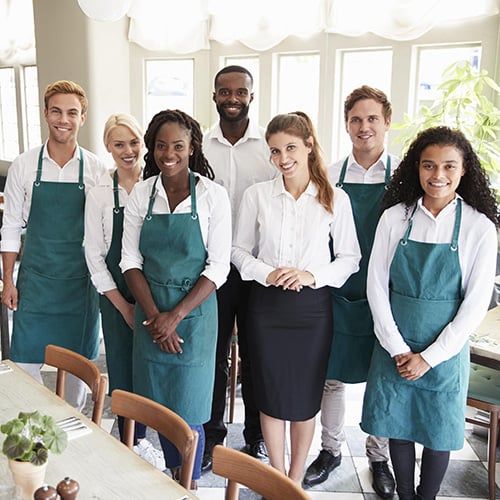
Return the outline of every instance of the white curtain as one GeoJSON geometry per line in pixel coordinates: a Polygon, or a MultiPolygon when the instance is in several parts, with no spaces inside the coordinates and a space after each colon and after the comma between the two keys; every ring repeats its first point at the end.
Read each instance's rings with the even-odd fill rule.
{"type": "Polygon", "coordinates": [[[35,51],[35,41],[33,17],[33,9],[31,0],[0,0],[0,63],[7,65],[17,63],[31,64],[35,62],[36,58],[35,51]]]}
{"type": "Polygon", "coordinates": [[[434,27],[499,14],[498,0],[351,0],[331,0],[326,31],[349,36],[358,36],[369,32],[390,39],[404,41],[418,38],[434,27]]]}
{"type": "MultiPolygon", "coordinates": [[[[270,49],[289,36],[307,37],[316,33],[326,32],[352,36],[357,36],[370,32],[389,39],[406,40],[418,38],[433,27],[498,14],[500,0],[253,0],[154,0],[133,0],[133,5],[128,14],[130,18],[129,40],[150,49],[185,53],[207,48],[211,39],[225,44],[238,41],[255,50],[261,51],[270,49]]],[[[86,0],[98,2],[102,0],[86,0]]]]}

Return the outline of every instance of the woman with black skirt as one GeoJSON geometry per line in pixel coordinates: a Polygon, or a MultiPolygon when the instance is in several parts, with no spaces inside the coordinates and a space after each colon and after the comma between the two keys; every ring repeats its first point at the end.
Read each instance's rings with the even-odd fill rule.
{"type": "Polygon", "coordinates": [[[328,181],[319,145],[311,121],[303,112],[275,116],[267,126],[266,137],[273,162],[281,174],[276,179],[251,186],[243,195],[233,244],[232,259],[244,280],[254,280],[248,313],[249,343],[257,406],[260,412],[262,429],[272,465],[300,484],[306,459],[314,433],[315,418],[320,406],[332,335],[332,318],[329,286],[340,287],[352,273],[357,272],[360,253],[349,198],[342,190],[332,187],[328,181]],[[285,422],[290,420],[291,455],[288,474],[285,465],[285,422]]]}

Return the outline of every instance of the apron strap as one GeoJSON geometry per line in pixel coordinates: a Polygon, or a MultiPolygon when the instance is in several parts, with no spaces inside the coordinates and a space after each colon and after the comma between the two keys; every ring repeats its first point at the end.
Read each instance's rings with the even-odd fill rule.
{"type": "MultiPolygon", "coordinates": [[[[454,227],[452,238],[450,245],[450,251],[458,251],[458,239],[460,230],[462,211],[462,200],[459,198],[457,198],[456,214],[455,218],[454,227]]],[[[410,217],[407,229],[403,237],[400,241],[401,246],[406,246],[410,235],[413,223],[413,218],[417,208],[418,204],[416,203],[410,217]]]]}
{"type": "Polygon", "coordinates": [[[43,157],[43,153],[45,145],[43,144],[42,146],[39,154],[37,168],[37,172],[35,182],[35,186],[39,187],[40,183],[42,170],[43,157]]]}
{"type": "MultiPolygon", "coordinates": [[[[37,171],[35,182],[35,187],[40,185],[42,170],[43,158],[43,154],[45,146],[46,145],[42,145],[38,158],[37,171]]],[[[83,152],[80,146],[79,149],[79,172],[78,183],[81,190],[85,188],[83,177],[83,168],[84,164],[83,157],[83,152]]]]}
{"type": "Polygon", "coordinates": [[[156,194],[156,185],[159,178],[161,174],[159,174],[156,178],[153,184],[149,199],[148,209],[146,215],[145,219],[147,220],[151,220],[152,216],[152,212],[154,203],[154,201],[156,194]]]}
{"type": "Polygon", "coordinates": [[[341,188],[342,188],[344,181],[349,157],[347,157],[344,162],[342,166],[338,181],[336,184],[336,187],[341,188]]]}
{"type": "Polygon", "coordinates": [[[113,210],[116,214],[120,212],[119,197],[118,175],[117,169],[113,174],[113,186],[114,206],[114,210],[113,210]]]}
{"type": "Polygon", "coordinates": [[[460,229],[462,213],[462,200],[459,198],[457,198],[456,214],[453,234],[452,241],[450,247],[451,251],[457,251],[458,247],[458,240],[460,229]]]}
{"type": "Polygon", "coordinates": [[[400,241],[401,246],[406,246],[410,235],[413,223],[413,218],[417,208],[417,203],[416,203],[410,217],[407,229],[403,237],[400,241]]]}
{"type": "Polygon", "coordinates": [[[197,204],[195,186],[195,177],[192,171],[190,169],[189,173],[190,181],[190,185],[191,207],[191,217],[194,221],[198,218],[197,209],[197,204]]]}
{"type": "MultiPolygon", "coordinates": [[[[190,193],[191,199],[191,218],[194,220],[198,219],[196,198],[195,181],[195,177],[192,171],[190,169],[189,172],[190,193]]],[[[154,201],[156,194],[156,184],[160,175],[158,175],[154,182],[150,195],[148,208],[146,216],[146,220],[151,220],[154,201]]]]}

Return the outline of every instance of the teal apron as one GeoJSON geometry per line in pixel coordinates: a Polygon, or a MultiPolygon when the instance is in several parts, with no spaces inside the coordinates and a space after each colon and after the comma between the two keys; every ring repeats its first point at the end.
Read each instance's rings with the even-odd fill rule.
{"type": "MultiPolygon", "coordinates": [[[[136,304],[133,357],[133,376],[134,392],[154,400],[176,412],[191,425],[199,425],[210,419],[215,367],[215,353],[217,337],[217,309],[216,294],[212,293],[204,302],[185,317],[177,328],[178,334],[184,341],[182,354],[165,353],[152,340],[151,336],[142,324],[146,317],[140,306],[136,304]]],[[[181,301],[195,285],[206,265],[207,255],[198,220],[194,174],[190,173],[191,213],[178,214],[152,214],[158,176],[155,181],[151,192],[148,210],[141,231],[139,249],[144,259],[143,271],[158,309],[162,312],[169,311],[181,301]]]]}
{"type": "Polygon", "coordinates": [[[44,146],[39,155],[36,179],[33,185],[31,206],[17,284],[19,295],[18,310],[14,313],[11,360],[27,363],[44,363],[46,344],[55,344],[75,351],[90,359],[98,356],[98,300],[97,293],[90,280],[83,249],[85,190],[83,179],[83,155],[80,148],[79,176],[78,183],[46,182],[41,181],[44,146]]]}
{"type": "Polygon", "coordinates": [[[342,188],[349,196],[353,212],[357,235],[362,257],[359,264],[360,268],[357,273],[353,274],[341,288],[331,288],[333,323],[333,337],[327,374],[327,379],[333,379],[348,383],[357,383],[366,381],[375,339],[372,316],[366,296],[366,281],[368,264],[377,224],[380,216],[380,205],[385,189],[389,182],[391,173],[391,159],[388,155],[385,173],[385,182],[373,184],[344,183],[348,160],[347,158],[344,163],[336,186],[342,188]]]}
{"type": "MultiPolygon", "coordinates": [[[[469,356],[468,343],[464,345],[460,353],[432,368],[419,379],[412,381],[402,378],[397,371],[394,359],[376,342],[365,392],[361,427],[364,431],[374,435],[413,441],[435,450],[458,450],[462,448],[464,439],[465,405],[468,382],[469,356]]],[[[461,219],[461,200],[458,198],[452,242],[443,244],[417,242],[409,239],[413,221],[412,213],[406,233],[399,243],[390,268],[390,299],[393,317],[405,341],[413,352],[421,352],[434,342],[444,328],[455,316],[463,299],[462,278],[458,252],[458,241],[461,219]]]]}
{"type": "MultiPolygon", "coordinates": [[[[105,343],[106,360],[109,379],[109,393],[118,388],[132,392],[132,363],[133,333],[125,321],[122,315],[105,295],[100,295],[99,298],[103,335],[105,343]]],[[[121,258],[124,208],[119,205],[118,173],[116,170],[113,177],[113,193],[114,197],[113,218],[113,227],[111,244],[105,260],[108,268],[117,286],[118,290],[127,301],[131,303],[136,302],[126,284],[119,266],[121,258]]]]}

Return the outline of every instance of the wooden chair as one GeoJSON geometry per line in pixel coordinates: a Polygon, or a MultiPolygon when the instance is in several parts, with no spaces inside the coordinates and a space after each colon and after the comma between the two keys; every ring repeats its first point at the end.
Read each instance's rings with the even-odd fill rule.
{"type": "Polygon", "coordinates": [[[466,421],[468,422],[488,429],[488,480],[489,496],[490,500],[495,500],[496,494],[495,474],[496,462],[496,452],[499,428],[498,423],[500,415],[500,371],[473,363],[471,363],[467,405],[489,413],[489,421],[472,417],[466,417],[466,421]]]}
{"type": "Polygon", "coordinates": [[[237,500],[239,496],[239,484],[244,485],[262,496],[267,500],[311,500],[308,494],[297,484],[277,470],[253,457],[236,450],[216,445],[213,452],[212,472],[228,479],[225,497],[226,500],[237,500]]]}
{"type": "Polygon", "coordinates": [[[153,429],[163,435],[173,443],[179,451],[182,457],[182,463],[179,483],[187,489],[191,489],[191,483],[195,457],[198,441],[198,433],[190,428],[188,424],[176,413],[164,406],[145,397],[122,390],[116,389],[112,392],[112,413],[124,417],[124,424],[123,441],[129,448],[133,448],[134,424],[136,420],[153,429]]]}
{"type": "Polygon", "coordinates": [[[93,409],[92,418],[93,422],[100,426],[101,423],[105,397],[107,389],[107,377],[101,374],[97,366],[88,359],[81,355],[68,349],[59,346],[51,345],[47,345],[45,353],[45,363],[58,368],[56,386],[56,394],[61,397],[64,397],[65,391],[66,371],[83,380],[90,388],[94,405],[93,409]]]}

